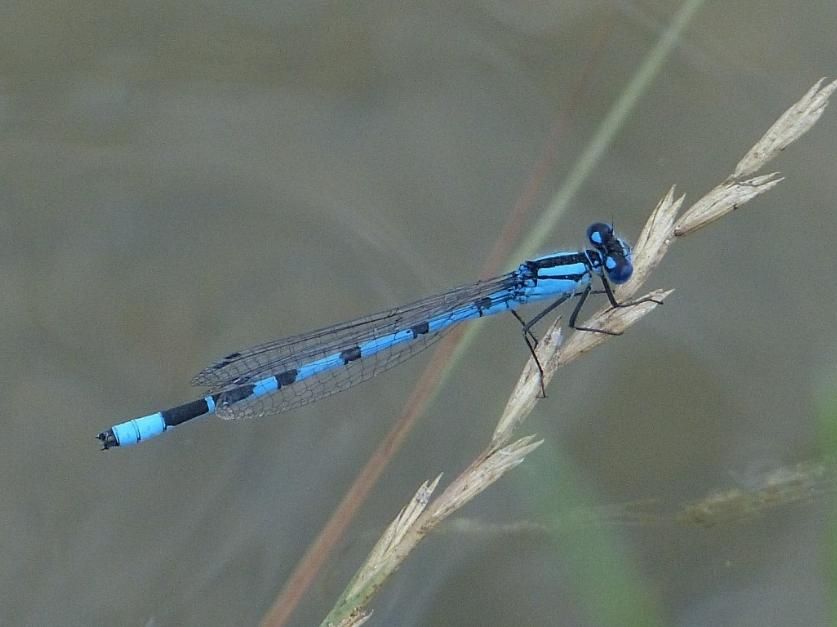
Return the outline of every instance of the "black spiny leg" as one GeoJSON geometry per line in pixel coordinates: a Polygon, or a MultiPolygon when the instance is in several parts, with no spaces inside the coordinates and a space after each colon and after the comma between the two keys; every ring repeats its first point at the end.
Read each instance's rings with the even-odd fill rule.
{"type": "Polygon", "coordinates": [[[511,312],[515,318],[519,321],[523,328],[523,337],[529,351],[538,369],[541,383],[542,398],[546,397],[543,381],[544,374],[543,369],[537,357],[535,349],[536,349],[538,342],[537,338],[528,327],[528,325],[515,310],[511,310],[511,312]]]}
{"type": "MultiPolygon", "coordinates": [[[[615,332],[606,330],[587,327],[577,326],[576,321],[583,305],[591,291],[591,287],[589,285],[582,294],[571,316],[568,324],[572,328],[583,331],[599,333],[617,336],[622,334],[622,332],[615,332]]],[[[616,299],[611,287],[606,279],[602,277],[602,281],[604,292],[607,296],[610,303],[613,308],[621,308],[634,306],[646,302],[652,302],[656,304],[663,305],[662,301],[647,297],[634,301],[619,303],[616,299]]],[[[598,289],[592,293],[601,293],[598,289]]]]}
{"type": "MultiPolygon", "coordinates": [[[[578,326],[576,324],[577,319],[586,300],[591,292],[591,288],[589,284],[581,294],[577,303],[569,319],[568,326],[576,330],[596,333],[600,333],[608,335],[621,335],[621,332],[616,332],[600,329],[588,327],[578,326]]],[[[612,292],[608,291],[608,294],[612,296],[612,292]]]]}
{"type": "Polygon", "coordinates": [[[528,323],[518,314],[516,310],[511,310],[512,315],[518,320],[522,327],[524,338],[528,345],[531,339],[532,345],[530,346],[530,350],[538,345],[539,341],[529,327],[528,323]]]}
{"type": "Polygon", "coordinates": [[[573,294],[567,294],[557,299],[540,312],[528,322],[524,321],[516,311],[512,309],[512,314],[521,324],[523,328],[523,336],[529,350],[535,362],[539,372],[541,387],[542,397],[546,398],[544,382],[544,372],[535,350],[538,344],[538,340],[532,331],[532,327],[536,324],[548,314],[559,306],[564,302],[573,296],[573,294]]]}
{"type": "Polygon", "coordinates": [[[616,300],[612,290],[607,280],[602,277],[602,281],[605,292],[612,307],[617,308],[631,307],[646,302],[652,302],[659,305],[665,304],[663,302],[650,297],[646,297],[638,300],[625,302],[626,303],[620,303],[616,300]]]}

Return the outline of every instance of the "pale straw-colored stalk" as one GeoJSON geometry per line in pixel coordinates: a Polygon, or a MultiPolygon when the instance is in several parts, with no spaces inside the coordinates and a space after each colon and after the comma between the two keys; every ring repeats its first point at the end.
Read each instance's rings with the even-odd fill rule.
{"type": "MultiPolygon", "coordinates": [[[[431,498],[442,476],[423,484],[386,530],[324,621],[322,625],[359,625],[369,618],[368,601],[429,532],[520,462],[543,442],[530,434],[511,442],[512,437],[539,399],[542,385],[547,386],[558,369],[612,337],[603,333],[573,332],[563,344],[558,320],[554,320],[535,351],[543,370],[543,383],[532,357],[527,363],[486,448],[437,498],[431,498]]],[[[739,162],[732,174],[678,217],[685,196],[674,197],[674,186],[665,195],[651,214],[637,242],[634,258],[635,270],[631,280],[615,291],[620,302],[630,301],[678,237],[689,235],[772,188],[783,179],[776,173],[753,176],[782,150],[810,129],[822,114],[837,86],[837,80],[827,83],[822,78],[795,104],[781,116],[739,162]]],[[[582,325],[620,333],[658,306],[655,302],[648,300],[635,306],[615,309],[606,305],[582,325]]],[[[656,290],[634,300],[652,299],[661,302],[674,290],[656,290]]]]}

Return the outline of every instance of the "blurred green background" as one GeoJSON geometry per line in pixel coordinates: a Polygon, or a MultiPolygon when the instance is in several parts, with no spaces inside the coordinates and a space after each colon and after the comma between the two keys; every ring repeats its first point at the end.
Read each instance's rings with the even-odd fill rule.
{"type": "MultiPolygon", "coordinates": [[[[0,623],[36,625],[251,625],[259,621],[377,443],[395,420],[427,360],[423,357],[356,389],[286,415],[238,424],[206,419],[133,449],[98,453],[94,435],[114,422],[191,400],[190,375],[228,351],[403,303],[477,278],[553,131],[556,151],[533,208],[516,224],[525,235],[678,7],[672,2],[479,2],[453,8],[449,3],[203,2],[34,2],[0,6],[0,342],[4,348],[0,452],[0,623]]],[[[548,444],[462,513],[486,523],[548,522],[580,504],[613,512],[602,532],[595,523],[555,533],[454,531],[429,538],[373,601],[375,625],[820,625],[829,623],[833,591],[827,563],[830,503],[819,496],[745,519],[708,526],[676,523],[671,512],[718,489],[761,489],[765,474],[823,454],[817,402],[835,379],[837,104],[814,129],[770,166],[788,177],[777,189],[674,248],[649,286],[678,289],[665,305],[626,334],[562,371],[522,433],[537,432],[548,444]],[[635,519],[627,503],[648,500],[652,515],[635,519]]],[[[671,183],[694,200],[722,179],[766,128],[820,77],[837,75],[837,4],[831,2],[705,2],[542,251],[581,246],[587,223],[610,219],[631,240],[671,183]]],[[[425,479],[461,470],[484,445],[527,355],[511,317],[489,320],[367,502],[345,540],[294,615],[294,625],[322,619],[382,529],[425,479]]]]}

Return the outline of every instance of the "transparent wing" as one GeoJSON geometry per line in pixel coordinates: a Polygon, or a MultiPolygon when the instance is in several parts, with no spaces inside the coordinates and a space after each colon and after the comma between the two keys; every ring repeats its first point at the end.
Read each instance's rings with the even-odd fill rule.
{"type": "Polygon", "coordinates": [[[436,333],[423,335],[412,341],[400,344],[367,358],[361,359],[333,369],[325,371],[283,387],[271,394],[227,403],[222,392],[217,404],[216,414],[224,420],[257,418],[267,415],[281,413],[316,401],[359,384],[391,368],[424,350],[446,334],[455,325],[451,325],[436,333]]]}
{"type": "Polygon", "coordinates": [[[192,384],[208,386],[210,393],[220,394],[217,413],[223,418],[250,418],[287,411],[349,388],[401,363],[426,348],[445,334],[454,325],[445,325],[436,332],[420,335],[414,340],[398,343],[365,357],[284,386],[271,395],[224,403],[223,393],[227,390],[302,366],[371,340],[384,337],[461,308],[482,298],[513,287],[516,274],[510,273],[489,280],[456,288],[409,304],[303,334],[267,343],[228,355],[199,372],[192,380],[192,384]]]}

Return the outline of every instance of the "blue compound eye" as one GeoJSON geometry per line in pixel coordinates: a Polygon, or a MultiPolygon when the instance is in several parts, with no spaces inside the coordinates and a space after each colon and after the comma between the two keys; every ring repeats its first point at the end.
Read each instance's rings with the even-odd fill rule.
{"type": "Polygon", "coordinates": [[[609,239],[613,238],[613,230],[610,225],[602,223],[594,223],[587,228],[587,236],[590,242],[594,247],[599,248],[605,246],[609,239]]]}
{"type": "Polygon", "coordinates": [[[605,258],[604,265],[607,275],[610,281],[616,284],[620,284],[629,280],[633,272],[633,265],[629,258],[623,256],[617,257],[610,256],[605,258]]]}

